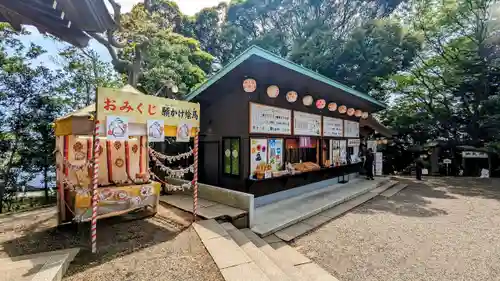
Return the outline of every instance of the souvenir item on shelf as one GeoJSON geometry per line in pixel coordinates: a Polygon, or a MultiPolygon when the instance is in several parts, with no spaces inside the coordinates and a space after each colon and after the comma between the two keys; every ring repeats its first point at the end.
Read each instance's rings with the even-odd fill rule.
{"type": "Polygon", "coordinates": [[[341,105],[338,110],[340,112],[338,113],[345,114],[347,110],[347,107],[344,105],[341,105]]]}
{"type": "Polygon", "coordinates": [[[347,111],[347,115],[349,116],[353,116],[355,112],[355,109],[353,108],[349,108],[347,111]]]}
{"type": "Polygon", "coordinates": [[[303,97],[303,103],[305,106],[309,106],[312,105],[313,101],[313,97],[309,95],[307,95],[303,97]]]}
{"type": "Polygon", "coordinates": [[[320,99],[316,101],[316,106],[318,109],[322,109],[325,108],[326,104],[326,101],[324,99],[320,99]]]}
{"type": "Polygon", "coordinates": [[[298,96],[297,92],[293,91],[289,91],[286,96],[287,101],[291,103],[295,102],[297,100],[298,96]]]}
{"type": "Polygon", "coordinates": [[[255,91],[256,89],[256,80],[252,79],[245,79],[243,82],[243,88],[245,92],[250,93],[255,91]]]}
{"type": "Polygon", "coordinates": [[[272,85],[267,88],[267,95],[271,98],[276,98],[279,94],[279,89],[276,85],[272,85]]]}
{"type": "Polygon", "coordinates": [[[337,109],[337,104],[333,102],[332,102],[328,104],[328,110],[333,112],[334,111],[338,110],[337,109]]]}

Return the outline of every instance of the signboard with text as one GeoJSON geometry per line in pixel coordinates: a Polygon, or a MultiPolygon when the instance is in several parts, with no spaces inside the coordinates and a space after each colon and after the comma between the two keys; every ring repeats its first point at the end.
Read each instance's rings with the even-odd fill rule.
{"type": "Polygon", "coordinates": [[[312,114],[296,111],[294,111],[294,135],[311,136],[321,136],[321,116],[319,115],[312,114]]]}
{"type": "Polygon", "coordinates": [[[105,121],[107,116],[116,116],[127,117],[129,123],[147,124],[147,120],[163,120],[165,126],[177,126],[180,124],[187,124],[193,127],[199,127],[200,117],[200,104],[146,95],[128,92],[117,89],[103,88],[99,88],[97,95],[97,115],[100,121],[105,121]]]}
{"type": "Polygon", "coordinates": [[[351,138],[359,138],[359,123],[354,121],[346,120],[344,120],[344,137],[351,138]]]}
{"type": "Polygon", "coordinates": [[[276,134],[291,135],[291,110],[284,109],[275,107],[258,104],[254,103],[250,103],[250,133],[276,134]]]}
{"type": "Polygon", "coordinates": [[[323,116],[323,136],[328,137],[342,137],[343,135],[343,121],[342,119],[327,117],[323,116]]]}

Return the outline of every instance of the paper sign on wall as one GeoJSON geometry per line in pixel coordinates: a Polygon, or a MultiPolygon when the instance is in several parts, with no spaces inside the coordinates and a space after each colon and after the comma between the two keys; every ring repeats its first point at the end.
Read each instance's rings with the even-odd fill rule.
{"type": "Polygon", "coordinates": [[[111,140],[128,140],[129,132],[129,128],[128,119],[127,117],[117,116],[111,116],[111,115],[106,117],[106,137],[111,140]]]}
{"type": "Polygon", "coordinates": [[[280,108],[253,103],[250,103],[250,133],[282,134],[287,135],[291,135],[291,110],[284,109],[280,108]]]}
{"type": "Polygon", "coordinates": [[[278,171],[282,170],[283,160],[282,156],[283,154],[283,139],[269,139],[268,143],[269,151],[269,164],[271,164],[273,170],[278,171]]]}
{"type": "Polygon", "coordinates": [[[164,142],[165,137],[164,132],[164,120],[147,120],[147,133],[149,142],[164,142]]]}
{"type": "Polygon", "coordinates": [[[185,123],[181,123],[177,126],[176,141],[177,142],[189,142],[190,139],[190,135],[191,127],[189,124],[185,123]]]}
{"type": "Polygon", "coordinates": [[[344,137],[357,138],[359,137],[359,123],[357,122],[348,120],[344,120],[344,137]]]}
{"type": "Polygon", "coordinates": [[[257,169],[256,169],[259,164],[263,164],[267,163],[267,139],[251,139],[250,142],[250,159],[250,175],[252,176],[257,169]]]}
{"type": "Polygon", "coordinates": [[[294,111],[294,135],[311,136],[321,136],[321,116],[319,115],[312,114],[296,111],[294,111]]]}
{"type": "Polygon", "coordinates": [[[343,135],[343,121],[344,120],[335,118],[327,117],[323,117],[323,136],[332,137],[342,137],[343,135]]]}

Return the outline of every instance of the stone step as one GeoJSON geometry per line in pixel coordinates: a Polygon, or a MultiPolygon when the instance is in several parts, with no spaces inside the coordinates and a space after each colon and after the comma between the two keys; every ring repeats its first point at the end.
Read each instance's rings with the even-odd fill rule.
{"type": "Polygon", "coordinates": [[[260,236],[264,237],[305,220],[333,207],[380,187],[380,185],[388,181],[384,178],[378,178],[374,181],[358,181],[352,184],[346,184],[341,187],[329,188],[325,188],[324,190],[302,195],[257,208],[255,214],[255,222],[251,229],[260,236]]]}
{"type": "Polygon", "coordinates": [[[8,280],[15,281],[22,281],[26,280],[37,281],[60,281],[64,275],[71,262],[79,251],[79,248],[72,248],[63,250],[26,255],[0,259],[0,274],[3,276],[7,276],[8,280]]]}
{"type": "Polygon", "coordinates": [[[407,184],[403,184],[401,183],[387,190],[380,194],[380,195],[389,198],[387,197],[391,197],[402,190],[408,186],[407,184]]]}
{"type": "Polygon", "coordinates": [[[372,190],[352,199],[320,213],[305,220],[273,233],[282,240],[288,242],[317,228],[329,221],[370,200],[389,188],[395,185],[397,182],[393,181],[389,181],[372,190]]]}
{"type": "Polygon", "coordinates": [[[276,280],[291,281],[291,279],[264,253],[254,244],[249,240],[247,236],[230,223],[221,223],[222,226],[229,234],[236,243],[255,263],[269,278],[271,280],[276,280]]]}
{"type": "Polygon", "coordinates": [[[212,219],[210,220],[205,220],[194,223],[193,226],[205,247],[213,259],[220,271],[223,277],[227,281],[271,281],[265,274],[234,240],[231,237],[227,231],[218,223],[212,219]]]}
{"type": "Polygon", "coordinates": [[[290,262],[286,259],[284,259],[280,253],[279,253],[273,248],[265,241],[257,235],[250,229],[247,228],[240,231],[256,246],[267,256],[284,272],[293,280],[296,281],[310,280],[308,276],[297,268],[290,262]]]}

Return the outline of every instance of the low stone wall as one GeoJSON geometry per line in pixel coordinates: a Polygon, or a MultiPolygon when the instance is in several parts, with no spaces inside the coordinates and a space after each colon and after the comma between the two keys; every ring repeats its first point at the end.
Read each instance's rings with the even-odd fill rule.
{"type": "MultiPolygon", "coordinates": [[[[219,187],[201,183],[198,183],[198,197],[208,200],[223,204],[236,208],[247,211],[248,213],[248,226],[251,227],[252,226],[254,211],[254,195],[237,191],[235,191],[219,187]]],[[[184,183],[188,183],[188,181],[180,179],[169,178],[168,182],[175,185],[180,185],[184,183]]],[[[192,195],[193,192],[191,188],[190,190],[180,191],[177,193],[192,195]]]]}

